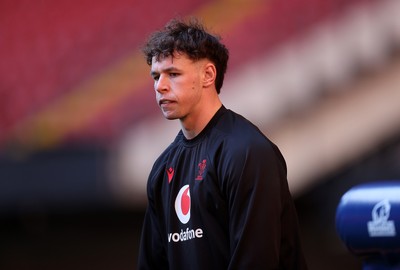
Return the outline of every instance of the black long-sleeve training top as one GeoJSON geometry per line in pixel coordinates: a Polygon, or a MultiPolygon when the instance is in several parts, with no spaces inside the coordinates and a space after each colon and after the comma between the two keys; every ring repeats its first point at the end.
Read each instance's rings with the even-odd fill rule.
{"type": "Polygon", "coordinates": [[[300,244],[297,217],[291,196],[288,188],[285,161],[279,150],[258,128],[243,117],[222,106],[201,133],[193,139],[187,141],[181,130],[174,141],[157,159],[150,173],[147,186],[148,202],[142,233],[138,263],[138,269],[160,269],[187,270],[202,269],[306,269],[300,244]]]}

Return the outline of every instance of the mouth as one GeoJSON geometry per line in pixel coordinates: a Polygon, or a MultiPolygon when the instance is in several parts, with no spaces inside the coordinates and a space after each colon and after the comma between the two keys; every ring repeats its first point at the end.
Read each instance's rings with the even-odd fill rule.
{"type": "Polygon", "coordinates": [[[166,106],[171,104],[175,102],[174,101],[165,99],[160,99],[159,102],[159,106],[166,106]]]}

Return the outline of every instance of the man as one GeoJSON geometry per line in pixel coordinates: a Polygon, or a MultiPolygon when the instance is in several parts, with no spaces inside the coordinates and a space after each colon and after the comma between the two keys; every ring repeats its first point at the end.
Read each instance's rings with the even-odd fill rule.
{"type": "Polygon", "coordinates": [[[151,69],[157,101],[165,118],[180,120],[181,130],[172,143],[157,159],[150,173],[147,186],[148,202],[143,228],[138,263],[139,269],[283,269],[306,269],[300,244],[296,213],[287,184],[285,161],[277,147],[262,134],[257,127],[241,116],[225,108],[220,101],[219,96],[227,67],[228,51],[218,38],[206,32],[203,26],[196,21],[185,22],[178,20],[173,20],[160,31],[154,33],[149,39],[143,50],[151,69]]]}

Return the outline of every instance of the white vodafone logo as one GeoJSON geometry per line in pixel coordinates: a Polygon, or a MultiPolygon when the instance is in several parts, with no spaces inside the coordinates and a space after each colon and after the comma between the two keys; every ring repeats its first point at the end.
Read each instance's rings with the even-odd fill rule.
{"type": "Polygon", "coordinates": [[[178,217],[181,222],[181,223],[186,224],[190,219],[190,206],[191,208],[190,192],[189,185],[184,185],[180,190],[176,198],[175,203],[175,210],[178,217]]]}

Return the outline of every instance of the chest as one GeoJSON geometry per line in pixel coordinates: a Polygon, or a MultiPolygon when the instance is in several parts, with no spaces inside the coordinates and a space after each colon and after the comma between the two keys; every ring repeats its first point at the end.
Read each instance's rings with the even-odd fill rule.
{"type": "Polygon", "coordinates": [[[163,165],[164,166],[155,180],[160,184],[161,188],[156,190],[161,191],[157,196],[162,202],[161,206],[165,221],[167,227],[175,227],[176,229],[187,226],[195,227],[202,226],[203,220],[209,220],[210,216],[219,217],[225,216],[224,212],[226,211],[224,196],[221,191],[217,170],[215,167],[214,154],[208,149],[201,146],[188,148],[184,147],[178,148],[171,152],[163,165]]]}

